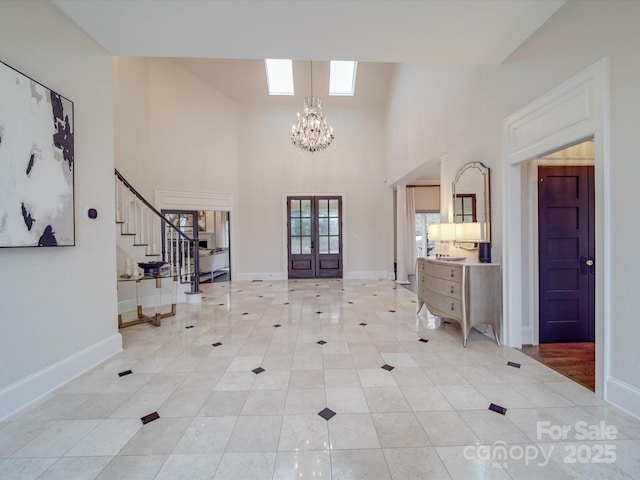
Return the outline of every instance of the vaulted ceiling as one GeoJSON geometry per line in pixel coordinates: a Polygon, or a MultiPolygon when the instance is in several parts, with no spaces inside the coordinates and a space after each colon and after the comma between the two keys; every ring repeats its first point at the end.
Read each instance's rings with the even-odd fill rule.
{"type": "MultiPolygon", "coordinates": [[[[109,53],[115,56],[172,57],[184,67],[237,102],[266,101],[267,97],[263,58],[293,58],[297,97],[309,95],[309,60],[314,60],[314,91],[322,95],[328,76],[328,60],[359,60],[356,96],[342,101],[372,105],[385,104],[394,63],[444,63],[499,64],[564,4],[566,0],[321,0],[311,1],[289,0],[160,0],[51,0],[68,16],[109,53]]],[[[279,102],[293,102],[293,98],[280,97],[279,102]]]]}

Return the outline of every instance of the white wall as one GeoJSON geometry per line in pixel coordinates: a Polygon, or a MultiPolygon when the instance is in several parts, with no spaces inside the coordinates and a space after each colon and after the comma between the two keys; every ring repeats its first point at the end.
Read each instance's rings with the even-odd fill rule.
{"type": "Polygon", "coordinates": [[[150,201],[154,198],[153,190],[159,188],[235,194],[237,182],[237,116],[235,103],[169,59],[153,59],[120,57],[115,60],[116,93],[116,166],[141,194],[150,201]]]}
{"type": "Polygon", "coordinates": [[[636,345],[640,332],[640,324],[637,320],[637,290],[640,285],[636,272],[636,263],[628,260],[636,257],[633,239],[640,238],[640,227],[637,222],[628,222],[629,203],[640,173],[637,150],[637,133],[640,129],[640,97],[637,92],[640,81],[640,57],[636,51],[640,41],[640,2],[592,2],[570,1],[500,66],[464,67],[401,65],[397,67],[389,110],[389,170],[391,178],[401,178],[424,159],[433,158],[444,151],[449,153],[451,177],[464,162],[481,161],[491,167],[492,199],[493,257],[499,259],[502,220],[500,187],[502,171],[500,129],[503,118],[607,55],[611,57],[611,199],[610,204],[611,244],[604,247],[611,253],[610,341],[611,350],[609,379],[624,386],[629,395],[624,407],[640,417],[640,358],[636,345]],[[442,137],[422,139],[418,136],[405,134],[411,119],[415,112],[420,112],[422,131],[439,131],[442,137]],[[447,81],[457,68],[463,78],[458,81],[447,81]],[[445,97],[446,109],[436,97],[445,97]],[[409,138],[410,145],[402,145],[401,139],[409,138]],[[395,162],[400,158],[404,159],[401,166],[395,162]]]}
{"type": "Polygon", "coordinates": [[[0,337],[0,419],[120,350],[122,345],[117,326],[115,266],[113,162],[113,103],[111,69],[111,57],[86,36],[50,2],[4,2],[0,3],[0,59],[11,66],[73,101],[75,121],[75,247],[0,249],[0,322],[2,330],[0,337]],[[90,221],[81,217],[83,209],[90,206],[99,210],[98,220],[90,221]]]}
{"type": "Polygon", "coordinates": [[[389,254],[392,237],[391,191],[384,182],[385,172],[384,157],[385,145],[384,112],[376,109],[369,110],[331,107],[327,101],[324,108],[329,123],[335,130],[335,141],[327,151],[310,153],[295,150],[289,140],[291,128],[295,118],[295,110],[261,105],[244,106],[241,110],[240,121],[243,126],[240,139],[239,164],[241,194],[238,199],[237,231],[232,236],[232,244],[240,253],[233,272],[249,278],[286,278],[286,235],[285,200],[286,194],[343,194],[343,224],[344,266],[343,273],[345,277],[386,277],[393,271],[392,260],[389,254]]]}

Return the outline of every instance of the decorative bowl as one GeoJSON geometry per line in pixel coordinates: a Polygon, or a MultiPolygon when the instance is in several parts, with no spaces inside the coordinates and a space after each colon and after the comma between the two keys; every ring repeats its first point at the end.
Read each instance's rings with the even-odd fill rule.
{"type": "Polygon", "coordinates": [[[160,268],[167,263],[163,261],[156,261],[154,262],[138,262],[138,266],[144,270],[144,274],[148,276],[155,276],[159,275],[160,268]]]}

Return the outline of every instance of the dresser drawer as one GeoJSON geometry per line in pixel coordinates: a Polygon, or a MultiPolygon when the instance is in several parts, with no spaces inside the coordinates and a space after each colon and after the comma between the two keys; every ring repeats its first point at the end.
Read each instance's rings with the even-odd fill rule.
{"type": "Polygon", "coordinates": [[[432,290],[437,293],[460,300],[462,299],[462,285],[460,282],[456,282],[442,279],[437,277],[427,276],[424,281],[428,289],[432,290]]]}
{"type": "Polygon", "coordinates": [[[444,265],[431,262],[426,264],[425,269],[428,275],[446,280],[462,283],[462,273],[463,265],[444,265]]]}
{"type": "Polygon", "coordinates": [[[432,291],[427,291],[427,305],[431,312],[438,315],[458,320],[462,320],[463,316],[462,311],[462,303],[460,300],[438,294],[432,291]]]}

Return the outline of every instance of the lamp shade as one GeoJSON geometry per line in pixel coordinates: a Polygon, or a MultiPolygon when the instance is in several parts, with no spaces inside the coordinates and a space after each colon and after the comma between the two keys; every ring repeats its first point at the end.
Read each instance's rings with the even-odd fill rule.
{"type": "Polygon", "coordinates": [[[428,238],[433,241],[440,240],[440,224],[432,224],[428,225],[428,238]]]}
{"type": "Polygon", "coordinates": [[[440,241],[456,241],[456,224],[450,223],[440,223],[440,241]]]}
{"type": "Polygon", "coordinates": [[[455,240],[458,242],[480,242],[484,239],[482,237],[481,224],[477,222],[469,222],[467,223],[460,223],[456,224],[455,235],[455,240]]]}

